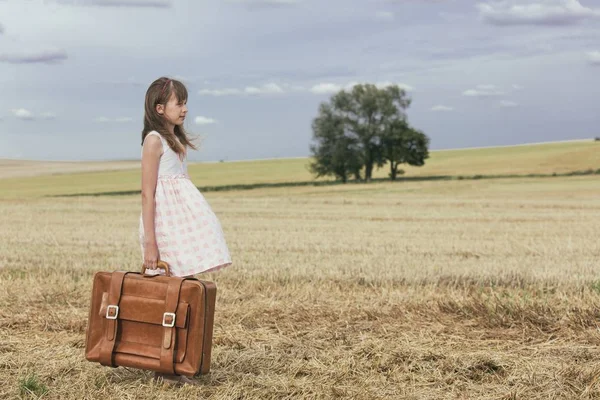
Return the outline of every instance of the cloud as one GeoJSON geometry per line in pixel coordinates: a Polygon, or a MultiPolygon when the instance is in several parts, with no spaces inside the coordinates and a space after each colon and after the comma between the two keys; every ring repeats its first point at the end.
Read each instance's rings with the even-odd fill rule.
{"type": "MultiPolygon", "coordinates": [[[[336,93],[342,90],[350,90],[356,85],[360,84],[360,82],[351,82],[345,85],[341,85],[333,83],[320,83],[315,85],[310,88],[310,92],[317,94],[331,94],[336,93]]],[[[398,83],[385,81],[375,83],[375,86],[381,89],[389,86],[396,85],[402,89],[408,92],[415,90],[412,86],[402,83],[398,83]]]]}
{"type": "Polygon", "coordinates": [[[591,65],[600,65],[600,51],[591,51],[587,53],[588,61],[591,65]]]}
{"type": "Polygon", "coordinates": [[[21,64],[40,63],[51,64],[60,62],[66,60],[68,57],[66,51],[61,49],[50,49],[34,52],[8,53],[0,53],[0,62],[15,64],[21,64]]]}
{"type": "Polygon", "coordinates": [[[201,95],[223,96],[232,95],[238,95],[242,93],[243,92],[238,89],[231,88],[228,88],[224,89],[202,89],[197,92],[201,95]]]}
{"type": "MultiPolygon", "coordinates": [[[[299,85],[284,83],[282,84],[270,83],[260,86],[248,86],[242,89],[236,88],[212,89],[200,89],[197,94],[209,96],[227,96],[268,95],[279,95],[293,92],[297,93],[308,92],[315,94],[328,94],[335,93],[342,90],[351,90],[353,87],[362,82],[351,82],[344,85],[325,82],[316,84],[309,88],[299,85]]],[[[397,85],[402,89],[408,92],[415,89],[411,86],[406,84],[386,81],[374,83],[378,88],[382,88],[393,85],[397,85]]]]}
{"type": "Polygon", "coordinates": [[[518,107],[519,105],[518,103],[511,101],[503,100],[501,101],[500,102],[500,107],[505,108],[511,108],[518,107]]]}
{"type": "Polygon", "coordinates": [[[600,17],[600,9],[594,9],[581,5],[579,0],[539,0],[533,3],[520,0],[514,0],[508,1],[504,1],[489,3],[479,3],[476,6],[483,21],[493,25],[505,26],[516,25],[570,25],[578,23],[583,20],[587,19],[600,17]]]}
{"type": "Polygon", "coordinates": [[[202,116],[197,116],[194,121],[198,125],[208,125],[217,123],[218,122],[214,119],[202,116]]]}
{"type": "Polygon", "coordinates": [[[393,12],[387,11],[379,11],[375,13],[375,18],[379,20],[386,21],[392,21],[395,19],[395,15],[393,12]]]}
{"type": "Polygon", "coordinates": [[[285,83],[281,85],[283,87],[285,91],[302,92],[306,91],[307,90],[304,86],[300,85],[298,85],[285,83]]]}
{"type": "Polygon", "coordinates": [[[443,105],[436,105],[431,108],[432,111],[453,111],[453,107],[451,107],[443,105]]]}
{"type": "Polygon", "coordinates": [[[129,117],[125,117],[109,118],[102,116],[94,119],[94,122],[99,123],[107,123],[111,122],[120,123],[125,123],[133,121],[133,119],[129,117]]]}
{"type": "Polygon", "coordinates": [[[284,7],[295,6],[301,3],[301,0],[227,0],[227,2],[232,3],[238,4],[245,5],[251,8],[271,8],[284,7]]]}
{"type": "Polygon", "coordinates": [[[500,90],[494,85],[485,84],[487,85],[479,85],[474,89],[469,89],[464,91],[463,94],[464,96],[473,97],[484,97],[499,96],[505,94],[504,92],[500,90]]]}
{"type": "Polygon", "coordinates": [[[286,93],[282,86],[274,83],[270,83],[260,86],[248,86],[243,89],[232,88],[218,89],[202,89],[197,92],[201,95],[221,96],[238,95],[254,95],[275,94],[279,94],[286,93]]]}
{"type": "Polygon", "coordinates": [[[329,94],[338,92],[345,88],[337,84],[331,83],[319,83],[310,88],[310,92],[311,92],[315,94],[329,94]]]}
{"type": "Polygon", "coordinates": [[[24,120],[34,120],[34,114],[30,111],[26,109],[22,108],[18,108],[20,109],[12,109],[11,111],[16,118],[24,120]]]}
{"type": "Polygon", "coordinates": [[[0,34],[3,34],[5,31],[4,27],[0,22],[0,34]]]}
{"type": "Polygon", "coordinates": [[[384,81],[386,82],[377,82],[376,81],[375,86],[381,89],[389,86],[396,85],[401,89],[402,89],[407,92],[409,92],[414,91],[414,87],[410,85],[403,83],[384,81]]]}
{"type": "Polygon", "coordinates": [[[284,93],[284,90],[278,85],[274,83],[270,83],[259,87],[246,87],[244,91],[245,93],[250,94],[275,94],[284,93]]]}
{"type": "Polygon", "coordinates": [[[80,6],[88,6],[111,7],[125,7],[148,8],[169,8],[173,6],[172,0],[55,0],[57,3],[62,4],[80,6]]]}
{"type": "Polygon", "coordinates": [[[516,84],[512,84],[511,86],[514,91],[524,90],[523,86],[516,84]]]}
{"type": "Polygon", "coordinates": [[[41,114],[41,118],[47,120],[52,120],[56,118],[56,114],[51,112],[45,112],[41,114]]]}

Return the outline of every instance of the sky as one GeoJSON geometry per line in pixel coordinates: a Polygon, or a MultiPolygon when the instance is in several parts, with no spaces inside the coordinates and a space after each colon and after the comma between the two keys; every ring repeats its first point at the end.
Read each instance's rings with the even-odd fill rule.
{"type": "Polygon", "coordinates": [[[200,137],[200,150],[189,154],[190,161],[219,161],[308,156],[312,136],[311,125],[320,103],[328,101],[334,93],[358,83],[396,84],[405,89],[413,102],[407,111],[409,123],[431,137],[431,150],[516,144],[600,137],[600,1],[592,0],[225,0],[0,0],[0,158],[55,160],[111,160],[140,158],[144,94],[151,81],[163,75],[184,81],[189,90],[187,130],[200,137]]]}

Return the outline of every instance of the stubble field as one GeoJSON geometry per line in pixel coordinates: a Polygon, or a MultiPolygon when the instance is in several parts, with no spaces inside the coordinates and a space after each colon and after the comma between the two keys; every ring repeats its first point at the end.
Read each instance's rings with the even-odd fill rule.
{"type": "MultiPolygon", "coordinates": [[[[109,196],[45,197],[31,193],[25,178],[0,198],[0,398],[96,399],[101,398],[135,399],[174,398],[249,399],[588,399],[600,398],[600,330],[600,277],[597,270],[600,251],[600,179],[588,176],[427,181],[269,188],[204,193],[220,219],[234,260],[233,267],[200,278],[217,281],[218,293],[211,374],[200,378],[201,386],[176,389],[152,383],[150,373],[122,368],[112,369],[89,363],[84,359],[85,333],[93,273],[99,270],[138,269],[142,260],[136,237],[140,206],[139,195],[109,196]]],[[[10,179],[0,180],[0,189],[14,185],[10,179]]],[[[56,186],[47,186],[48,193],[56,195],[56,186]]]]}

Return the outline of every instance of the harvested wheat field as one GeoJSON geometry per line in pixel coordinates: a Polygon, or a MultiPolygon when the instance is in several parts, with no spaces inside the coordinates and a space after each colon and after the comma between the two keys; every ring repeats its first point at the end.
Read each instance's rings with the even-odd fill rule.
{"type": "Polygon", "coordinates": [[[198,378],[203,386],[176,389],[152,383],[148,372],[121,368],[111,369],[87,362],[84,357],[86,321],[93,274],[99,270],[138,269],[141,261],[137,239],[140,196],[55,197],[9,196],[0,202],[0,398],[89,399],[153,399],[158,398],[267,399],[600,399],[600,277],[597,270],[600,253],[600,179],[589,176],[403,182],[274,188],[204,193],[223,225],[235,265],[202,278],[217,281],[218,292],[211,374],[198,378]]]}

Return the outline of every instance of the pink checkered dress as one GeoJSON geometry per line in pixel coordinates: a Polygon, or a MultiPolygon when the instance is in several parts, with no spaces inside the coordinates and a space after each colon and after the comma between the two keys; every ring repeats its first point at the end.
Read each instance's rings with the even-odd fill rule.
{"type": "MultiPolygon", "coordinates": [[[[229,266],[232,262],[219,220],[204,197],[188,177],[186,160],[181,159],[168,145],[165,139],[156,131],[152,131],[146,136],[155,135],[160,138],[163,146],[163,153],[160,160],[155,197],[155,232],[159,253],[159,258],[170,264],[172,276],[187,276],[220,269],[229,266]]],[[[142,215],[140,213],[139,237],[143,258],[144,250],[144,231],[142,215]]]]}

